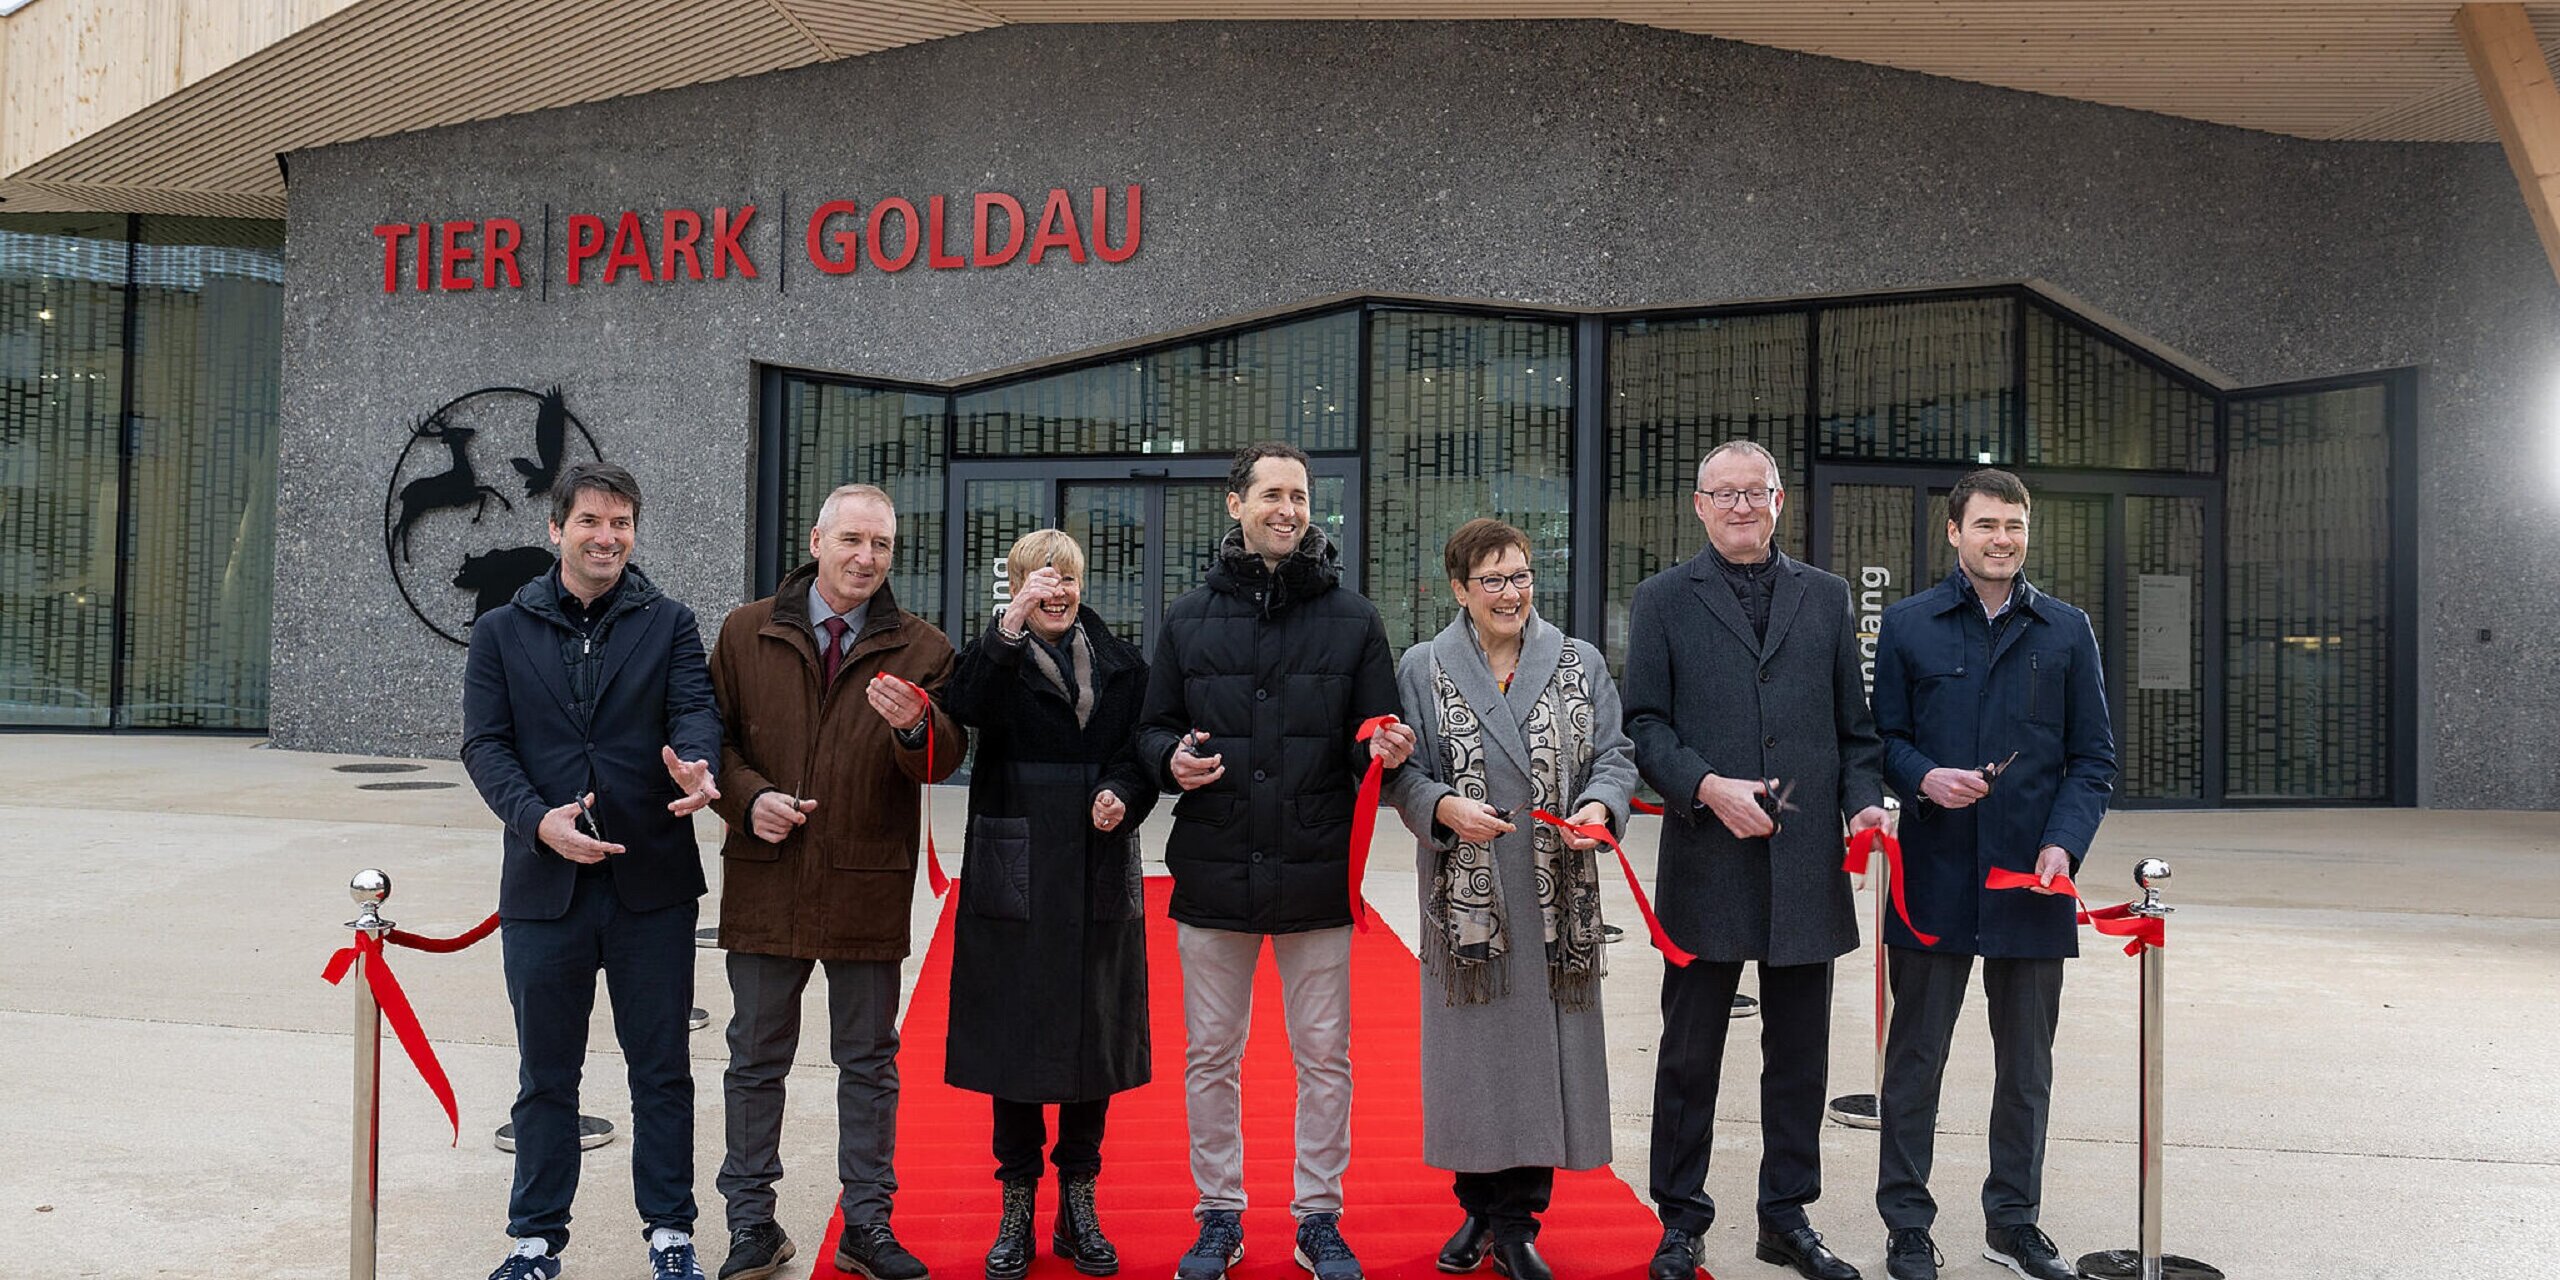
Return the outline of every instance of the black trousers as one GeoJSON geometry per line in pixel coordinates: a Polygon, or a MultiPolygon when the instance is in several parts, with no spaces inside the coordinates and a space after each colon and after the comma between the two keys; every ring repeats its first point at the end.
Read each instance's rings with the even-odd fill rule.
{"type": "MultiPolygon", "coordinates": [[[[1931,1227],[1938,1208],[1928,1189],[1942,1080],[1954,1028],[1964,1002],[1974,956],[1894,948],[1890,951],[1890,978],[1895,1004],[1888,1032],[1881,1112],[1877,1206],[1887,1228],[1931,1227]]],[[[1991,959],[1982,961],[1994,1055],[1995,1080],[1988,1134],[1989,1173],[1981,1193],[1985,1224],[1992,1229],[2038,1221],[2052,1077],[2052,1053],[2064,967],[2062,959],[1991,959]]]]}
{"type": "MultiPolygon", "coordinates": [[[[1743,963],[1702,961],[1666,969],[1661,999],[1664,1025],[1657,1065],[1649,1191],[1665,1227],[1702,1235],[1714,1221],[1715,1206],[1704,1190],[1726,1040],[1732,1024],[1731,1007],[1743,963]]],[[[1757,1207],[1758,1224],[1775,1231],[1808,1226],[1805,1206],[1820,1198],[1820,1130],[1825,1117],[1832,963],[1759,967],[1762,1041],[1761,1108],[1763,1146],[1757,1207]]]]}
{"type": "Polygon", "coordinates": [[[515,1172],[509,1200],[509,1237],[543,1237],[556,1255],[565,1245],[582,1162],[578,1139],[579,1093],[599,969],[604,975],[625,1063],[632,1111],[632,1192],[645,1229],[672,1228],[690,1232],[694,1225],[694,1094],[688,1041],[694,983],[696,902],[635,913],[621,906],[609,872],[581,873],[568,911],[555,921],[507,920],[501,929],[502,967],[520,1048],[519,1090],[510,1113],[516,1137],[515,1172]]]}
{"type": "Polygon", "coordinates": [[[1539,1231],[1537,1216],[1548,1208],[1553,1190],[1554,1168],[1544,1166],[1524,1166],[1493,1172],[1477,1173],[1457,1172],[1453,1180],[1454,1195],[1463,1211],[1486,1225],[1494,1244],[1534,1241],[1539,1231]]]}
{"type": "MultiPolygon", "coordinates": [[[[993,1151],[998,1163],[995,1177],[1002,1181],[1036,1181],[1041,1173],[1042,1149],[1047,1140],[1043,1104],[993,1098],[993,1151]]],[[[1049,1157],[1062,1178],[1091,1178],[1099,1174],[1108,1098],[1057,1104],[1059,1118],[1057,1142],[1049,1157]]]]}

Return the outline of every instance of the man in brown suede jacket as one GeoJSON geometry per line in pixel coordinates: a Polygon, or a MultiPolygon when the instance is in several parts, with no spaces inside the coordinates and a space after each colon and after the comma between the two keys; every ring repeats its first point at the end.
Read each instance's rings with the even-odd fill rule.
{"type": "Polygon", "coordinates": [[[927,1269],[898,1243],[889,1226],[898,1086],[896,1016],[920,839],[921,786],[956,771],[968,747],[964,728],[908,686],[937,692],[956,666],[952,645],[937,628],[898,607],[887,585],[897,533],[890,495],[871,485],[846,485],[827,496],[810,535],[811,563],[785,578],[775,595],[732,611],[722,627],[710,671],[725,725],[718,812],[726,820],[720,934],[736,1009],[728,1030],[731,1061],[724,1076],[727,1152],[716,1182],[726,1204],[732,1242],[721,1280],[754,1280],[774,1274],[794,1251],[775,1214],[784,1083],[798,1044],[802,992],[814,966],[823,963],[828,981],[832,1058],[838,1067],[840,1205],[845,1226],[834,1264],[871,1280],[921,1280],[927,1269]]]}

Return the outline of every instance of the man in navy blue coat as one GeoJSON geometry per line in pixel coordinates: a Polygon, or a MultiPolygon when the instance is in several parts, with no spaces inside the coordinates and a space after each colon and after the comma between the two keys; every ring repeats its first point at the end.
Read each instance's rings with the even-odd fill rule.
{"type": "Polygon", "coordinates": [[[698,899],[706,890],[690,815],[718,796],[712,778],[721,729],[696,617],[629,565],[641,499],[636,481],[620,466],[583,462],[556,480],[550,532],[560,564],[474,623],[466,669],[464,764],[481,796],[506,827],[499,899],[505,979],[520,1049],[519,1091],[512,1110],[517,1150],[507,1232],[515,1243],[491,1280],[549,1280],[559,1274],[580,1167],[578,1093],[599,968],[605,974],[632,1098],[634,1195],[651,1251],[652,1274],[667,1280],[702,1280],[693,1245],[693,1092],[688,1043],[698,899]]]}
{"type": "Polygon", "coordinates": [[[1885,779],[1910,805],[1900,835],[1911,924],[1935,937],[1925,943],[1895,918],[1885,924],[1895,1005],[1887,1037],[1877,1200],[1889,1232],[1887,1270],[1895,1280],[1936,1280],[1938,1255],[1930,1234],[1937,1209],[1928,1189],[1941,1079],[1975,956],[1981,957],[1996,1059],[1984,1204],[1988,1258],[2032,1280],[2068,1280],[2075,1273],[2037,1226],[2063,960],[2078,953],[2074,903],[2049,887],[2055,875],[2077,870],[2102,819],[2117,770],[2097,641],[2085,612],[2037,590],[2024,577],[2031,497],[2017,476],[1987,468],[1964,477],[1949,494],[1947,534],[1960,565],[1946,580],[1886,610],[1874,668],[1873,713],[1885,749],[1885,779]],[[1985,877],[1992,868],[2034,873],[2040,885],[2029,890],[1989,891],[1985,877]]]}

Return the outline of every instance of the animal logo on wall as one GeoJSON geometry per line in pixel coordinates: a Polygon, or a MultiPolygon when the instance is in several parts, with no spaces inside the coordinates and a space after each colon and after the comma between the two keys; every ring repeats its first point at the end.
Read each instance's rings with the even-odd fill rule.
{"type": "Polygon", "coordinates": [[[568,408],[564,391],[556,386],[544,392],[512,386],[487,388],[457,397],[413,424],[392,471],[383,516],[384,547],[392,577],[412,610],[437,636],[466,645],[471,626],[481,615],[508,602],[521,586],[551,570],[556,558],[546,536],[555,482],[570,463],[603,458],[590,431],[568,408]]]}

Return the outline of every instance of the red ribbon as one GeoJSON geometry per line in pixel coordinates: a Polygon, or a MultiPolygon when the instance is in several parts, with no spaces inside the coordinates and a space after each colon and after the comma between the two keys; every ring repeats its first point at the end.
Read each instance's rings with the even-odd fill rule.
{"type": "Polygon", "coordinates": [[[937,898],[944,897],[952,882],[940,866],[934,839],[930,799],[932,780],[934,776],[935,735],[932,697],[918,685],[894,674],[883,673],[912,691],[926,703],[925,781],[921,796],[924,851],[932,894],[937,898]]]}
{"type": "MultiPolygon", "coordinates": [[[[413,1009],[384,958],[381,942],[362,930],[357,932],[352,946],[336,951],[324,968],[323,978],[332,985],[339,984],[360,954],[365,958],[365,979],[383,1015],[388,1020],[423,1080],[442,1106],[453,1129],[453,1144],[458,1146],[458,1108],[452,1086],[425,1035],[413,1009]]],[[[425,950],[457,950],[470,943],[461,939],[419,939],[436,945],[418,948],[425,950]]],[[[475,942],[495,926],[495,915],[464,937],[475,942]]]]}
{"type": "Polygon", "coordinates": [[[1665,813],[1663,807],[1644,800],[1640,798],[1631,798],[1630,805],[1634,812],[1655,816],[1661,816],[1665,813]]]}
{"type": "Polygon", "coordinates": [[[1647,927],[1652,945],[1675,967],[1685,967],[1697,958],[1671,939],[1660,923],[1623,847],[1603,824],[1577,824],[1557,817],[1541,808],[1531,810],[1535,818],[1561,830],[1603,843],[1615,852],[1640,914],[1647,927]]]}
{"type": "MultiPolygon", "coordinates": [[[[1354,810],[1350,846],[1349,903],[1354,923],[1358,932],[1370,931],[1370,914],[1363,892],[1366,867],[1382,790],[1384,766],[1373,745],[1368,764],[1360,784],[1354,810]]],[[[1372,717],[1362,722],[1356,730],[1355,741],[1370,742],[1381,727],[1397,722],[1398,717],[1390,714],[1372,717]]]]}
{"type": "Polygon", "coordinates": [[[1843,870],[1852,875],[1865,875],[1869,869],[1871,852],[1881,848],[1890,874],[1890,893],[1893,906],[1899,918],[1916,940],[1924,946],[1936,946],[1940,937],[1920,930],[1913,921],[1907,908],[1905,893],[1906,878],[1901,848],[1897,838],[1880,827],[1870,827],[1850,836],[1846,845],[1843,870]]]}
{"type": "MultiPolygon", "coordinates": [[[[2140,915],[2133,912],[2130,901],[2106,908],[2089,909],[2068,874],[2056,874],[2050,887],[2060,894],[2071,897],[2078,906],[2076,921],[2090,926],[2102,934],[2129,939],[2124,948],[2125,955],[2136,956],[2146,947],[2165,948],[2165,921],[2162,917],[2140,915]]],[[[2041,887],[2042,883],[2036,874],[1993,867],[1986,876],[1985,888],[1996,890],[2041,887]]]]}

